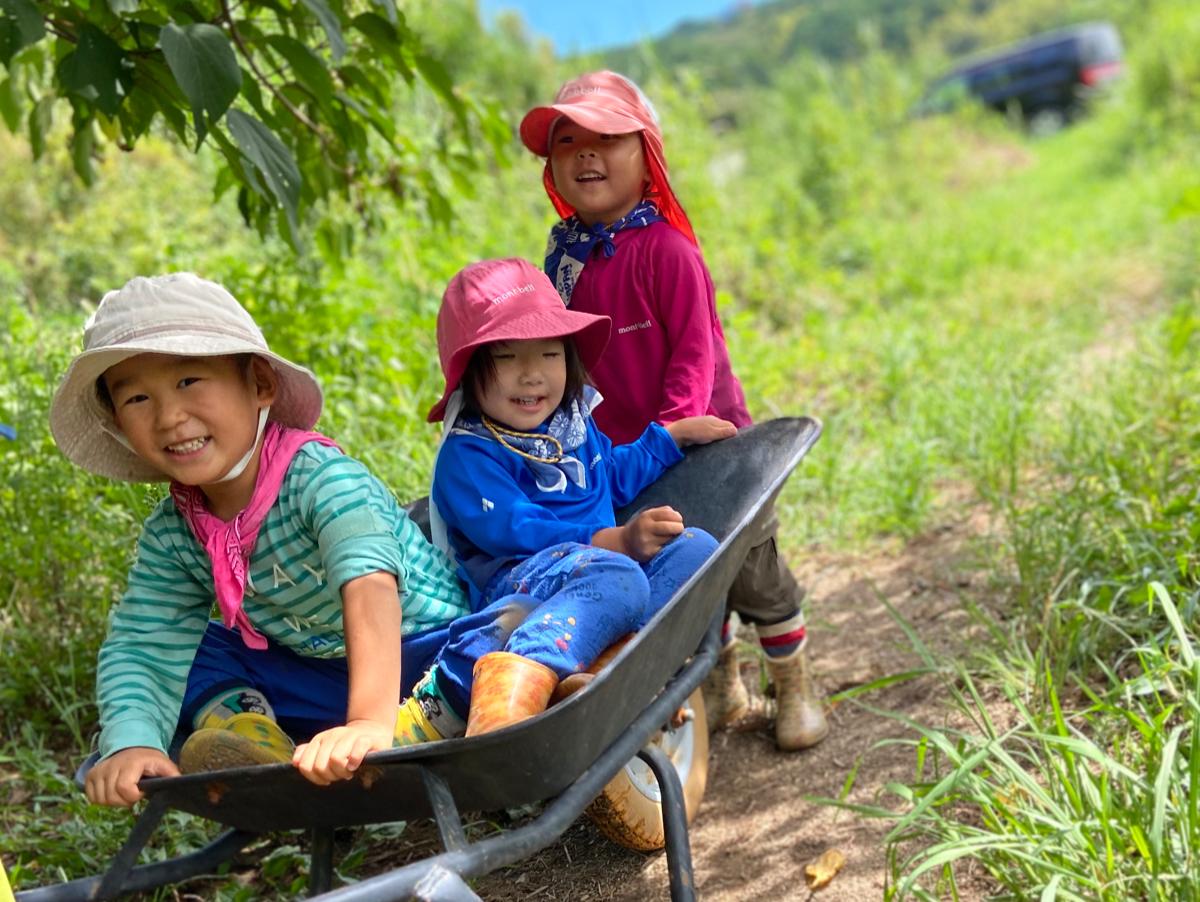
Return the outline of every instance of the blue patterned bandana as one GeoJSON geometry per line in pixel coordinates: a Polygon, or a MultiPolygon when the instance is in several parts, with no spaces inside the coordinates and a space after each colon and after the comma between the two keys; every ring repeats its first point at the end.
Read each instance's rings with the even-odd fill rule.
{"type": "MultiPolygon", "coordinates": [[[[518,436],[503,434],[503,445],[543,460],[523,458],[534,476],[538,489],[544,492],[563,492],[569,481],[581,488],[586,488],[586,468],[583,463],[569,453],[579,448],[586,441],[586,421],[592,410],[603,398],[592,386],[584,386],[581,400],[561,404],[545,423],[546,434],[558,440],[563,451],[562,458],[552,463],[548,461],[558,455],[558,446],[540,435],[518,436]]],[[[451,433],[465,433],[493,441],[498,441],[479,416],[459,416],[451,433]]]]}
{"type": "Polygon", "coordinates": [[[605,257],[612,257],[615,252],[614,235],[622,229],[644,227],[656,222],[665,221],[652,201],[643,200],[624,217],[607,227],[599,223],[589,227],[574,215],[555,224],[551,229],[545,257],[544,271],[553,283],[566,304],[570,304],[571,296],[578,278],[593,248],[602,241],[605,257]]]}

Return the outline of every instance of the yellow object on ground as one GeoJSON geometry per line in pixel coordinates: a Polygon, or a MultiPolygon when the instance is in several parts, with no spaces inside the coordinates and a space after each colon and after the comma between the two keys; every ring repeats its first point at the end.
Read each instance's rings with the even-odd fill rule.
{"type": "Polygon", "coordinates": [[[834,849],[828,849],[817,859],[805,867],[805,875],[807,884],[810,890],[815,891],[822,889],[830,883],[846,863],[846,858],[840,850],[834,849]]]}
{"type": "Polygon", "coordinates": [[[14,902],[14,895],[8,880],[6,870],[1,860],[0,863],[0,902],[14,902]]]}

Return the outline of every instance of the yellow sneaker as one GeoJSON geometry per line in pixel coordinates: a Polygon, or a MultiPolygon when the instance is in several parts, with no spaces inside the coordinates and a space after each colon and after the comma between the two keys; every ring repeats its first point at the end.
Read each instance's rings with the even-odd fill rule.
{"type": "MultiPolygon", "coordinates": [[[[214,726],[206,726],[194,732],[185,742],[180,752],[180,770],[184,774],[241,767],[291,762],[295,747],[293,742],[269,716],[251,712],[234,714],[225,720],[216,720],[214,726]]],[[[215,722],[211,719],[205,723],[215,722]]]]}
{"type": "Polygon", "coordinates": [[[412,695],[401,703],[398,711],[394,734],[393,747],[402,747],[445,738],[433,724],[423,709],[416,695],[412,695]]]}

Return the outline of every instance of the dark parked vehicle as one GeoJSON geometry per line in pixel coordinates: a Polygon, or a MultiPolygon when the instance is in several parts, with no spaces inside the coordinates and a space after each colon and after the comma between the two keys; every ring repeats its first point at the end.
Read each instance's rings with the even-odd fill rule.
{"type": "Polygon", "coordinates": [[[972,98],[997,111],[1018,113],[1031,126],[1058,126],[1075,118],[1098,89],[1123,74],[1122,47],[1116,27],[1107,22],[1092,22],[1043,33],[1006,47],[985,51],[963,60],[949,72],[932,83],[917,108],[919,115],[944,112],[972,98]]]}

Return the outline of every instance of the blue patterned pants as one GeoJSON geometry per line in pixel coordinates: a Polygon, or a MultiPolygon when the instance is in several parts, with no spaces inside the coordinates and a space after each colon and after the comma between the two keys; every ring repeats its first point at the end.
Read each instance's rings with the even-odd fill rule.
{"type": "Polygon", "coordinates": [[[530,557],[506,573],[496,575],[487,589],[482,610],[458,619],[450,626],[449,638],[436,660],[435,678],[439,692],[459,716],[465,719],[468,709],[475,661],[487,653],[504,650],[538,661],[553,670],[560,678],[587,668],[610,644],[641,627],[663,606],[717,548],[716,539],[701,529],[688,528],[644,565],[621,553],[577,543],[562,543],[530,557]]]}

